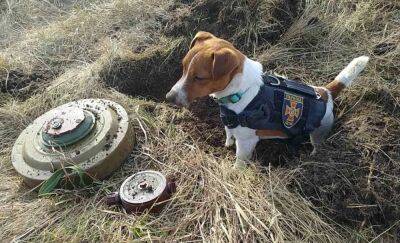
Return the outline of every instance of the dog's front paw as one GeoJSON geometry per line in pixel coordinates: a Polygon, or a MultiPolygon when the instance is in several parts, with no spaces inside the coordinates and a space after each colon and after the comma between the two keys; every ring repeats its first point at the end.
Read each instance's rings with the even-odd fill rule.
{"type": "Polygon", "coordinates": [[[230,138],[227,138],[225,142],[225,147],[230,147],[234,144],[234,140],[231,136],[230,138]]]}
{"type": "Polygon", "coordinates": [[[238,159],[238,161],[237,159],[234,165],[234,169],[241,170],[243,170],[247,168],[247,163],[245,161],[241,160],[238,159]]]}

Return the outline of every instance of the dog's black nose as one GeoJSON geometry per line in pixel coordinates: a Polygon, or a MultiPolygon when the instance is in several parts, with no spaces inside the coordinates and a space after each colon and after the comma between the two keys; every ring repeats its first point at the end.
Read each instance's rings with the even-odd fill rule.
{"type": "Polygon", "coordinates": [[[176,92],[175,92],[172,90],[170,91],[166,94],[166,99],[168,102],[175,103],[176,92]]]}

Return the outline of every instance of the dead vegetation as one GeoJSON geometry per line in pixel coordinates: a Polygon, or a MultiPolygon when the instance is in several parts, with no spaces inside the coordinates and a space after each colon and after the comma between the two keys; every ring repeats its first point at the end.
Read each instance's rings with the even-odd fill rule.
{"type": "Polygon", "coordinates": [[[395,1],[370,0],[348,1],[235,0],[223,1],[144,0],[140,1],[116,0],[70,1],[7,0],[0,3],[0,169],[3,175],[0,180],[0,237],[6,241],[17,239],[25,241],[115,241],[139,240],[194,241],[310,241],[325,242],[397,240],[400,235],[400,179],[400,114],[399,110],[400,94],[400,18],[400,5],[395,1]],[[191,38],[199,30],[210,31],[231,41],[248,56],[261,61],[267,71],[275,72],[313,84],[326,84],[354,57],[365,54],[372,56],[369,66],[352,87],[344,92],[336,102],[337,121],[322,155],[317,158],[309,157],[310,148],[308,144],[303,145],[298,156],[289,155],[285,145],[267,140],[258,146],[254,166],[243,172],[236,171],[231,167],[234,156],[233,150],[223,148],[223,131],[218,119],[217,107],[208,99],[200,100],[188,110],[173,108],[162,102],[163,96],[180,75],[180,61],[191,38]],[[49,109],[69,101],[89,97],[104,97],[120,103],[127,109],[138,134],[138,143],[130,159],[110,178],[91,187],[77,190],[59,190],[52,196],[41,198],[24,186],[11,165],[10,154],[16,136],[35,118],[49,109]],[[178,192],[161,215],[127,215],[117,208],[106,208],[102,197],[117,188],[125,177],[148,167],[177,176],[178,192]]]}

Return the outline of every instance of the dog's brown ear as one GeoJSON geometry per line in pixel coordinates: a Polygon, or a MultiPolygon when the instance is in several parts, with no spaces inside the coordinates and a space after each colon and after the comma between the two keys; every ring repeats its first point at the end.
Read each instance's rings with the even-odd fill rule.
{"type": "Polygon", "coordinates": [[[215,36],[208,32],[203,31],[199,31],[195,36],[191,42],[189,50],[190,49],[198,42],[203,41],[204,41],[211,38],[215,38],[215,36]]]}
{"type": "Polygon", "coordinates": [[[240,59],[237,54],[236,54],[231,50],[227,48],[223,48],[213,53],[213,60],[212,75],[214,80],[218,79],[218,78],[230,73],[238,67],[240,63],[240,59]]]}

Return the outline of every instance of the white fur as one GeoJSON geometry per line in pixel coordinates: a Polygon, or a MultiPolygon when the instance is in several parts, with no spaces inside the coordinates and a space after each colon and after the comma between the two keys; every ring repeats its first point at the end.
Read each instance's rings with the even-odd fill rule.
{"type": "Polygon", "coordinates": [[[229,128],[225,126],[226,138],[225,147],[229,147],[233,145],[234,143],[233,134],[232,134],[230,129],[229,128]]]}
{"type": "MultiPolygon", "coordinates": [[[[236,74],[232,80],[224,90],[222,91],[211,94],[212,97],[219,98],[230,95],[234,93],[247,91],[243,95],[240,101],[234,104],[229,103],[225,106],[238,114],[243,111],[248,104],[254,99],[263,83],[262,78],[262,65],[258,62],[246,58],[244,64],[243,73],[236,74]]],[[[250,159],[257,143],[260,139],[256,134],[256,130],[240,126],[232,129],[225,127],[226,135],[226,139],[225,146],[229,146],[233,145],[233,141],[232,137],[234,137],[236,141],[236,167],[242,168],[250,159]]],[[[333,99],[330,91],[324,88],[328,94],[328,98],[326,112],[321,122],[321,126],[319,127],[310,134],[310,138],[314,148],[312,155],[317,153],[317,149],[327,136],[332,127],[334,121],[333,108],[333,99]]],[[[351,84],[351,83],[364,68],[367,64],[369,57],[363,56],[353,60],[337,77],[336,79],[347,86],[351,84]]],[[[268,139],[273,137],[262,137],[261,139],[268,139]]]]}
{"type": "MultiPolygon", "coordinates": [[[[183,86],[187,78],[187,74],[188,73],[184,74],[178,82],[174,85],[169,93],[176,93],[176,103],[180,104],[184,106],[188,106],[189,104],[187,97],[187,94],[183,86]]],[[[193,65],[193,59],[194,61],[197,57],[199,53],[198,53],[194,55],[189,64],[187,70],[190,70],[192,63],[193,65]]]]}
{"type": "Polygon", "coordinates": [[[262,66],[260,63],[247,58],[246,58],[243,65],[243,72],[235,75],[231,81],[224,90],[209,95],[215,98],[221,98],[230,95],[234,93],[242,92],[246,91],[239,102],[232,104],[231,103],[227,104],[227,108],[239,113],[250,103],[257,94],[260,88],[263,84],[262,78],[263,70],[262,66]]]}
{"type": "Polygon", "coordinates": [[[332,127],[334,122],[333,105],[334,104],[333,99],[331,93],[328,89],[324,88],[323,89],[327,92],[328,96],[328,99],[326,105],[326,110],[324,116],[321,121],[320,125],[321,126],[316,129],[310,134],[310,140],[314,148],[311,154],[312,156],[316,155],[320,146],[324,141],[326,138],[332,127]]]}
{"type": "Polygon", "coordinates": [[[172,88],[170,92],[174,92],[177,94],[176,97],[176,102],[181,105],[186,106],[188,105],[187,95],[184,88],[183,87],[184,84],[186,79],[186,75],[185,77],[182,77],[172,88]]]}
{"type": "Polygon", "coordinates": [[[351,85],[352,82],[366,66],[369,60],[369,57],[365,56],[361,56],[359,57],[354,59],[339,73],[335,79],[335,80],[339,81],[345,85],[346,87],[350,85],[351,85]]]}
{"type": "MultiPolygon", "coordinates": [[[[227,104],[227,108],[230,109],[238,114],[244,110],[247,105],[251,102],[258,93],[262,84],[263,86],[262,75],[263,71],[260,63],[247,58],[244,60],[243,72],[236,74],[226,88],[222,91],[209,95],[216,98],[220,98],[234,93],[247,91],[243,95],[240,101],[234,104],[231,103],[227,104]]],[[[256,130],[245,127],[239,126],[233,129],[225,128],[227,136],[225,145],[229,146],[233,145],[232,135],[236,141],[236,167],[242,167],[249,161],[257,143],[260,139],[256,134],[256,130]]]]}

